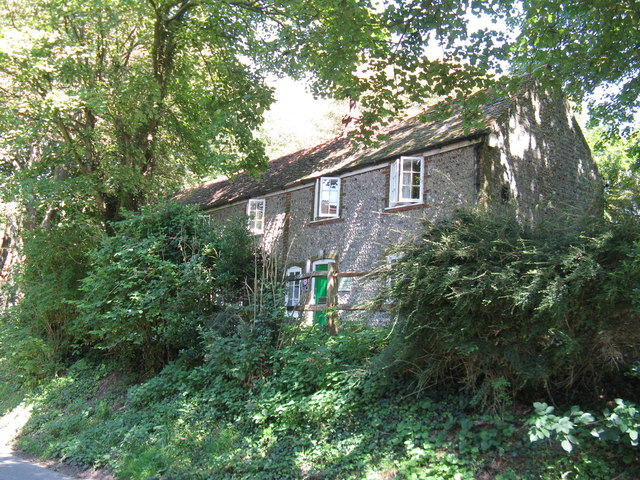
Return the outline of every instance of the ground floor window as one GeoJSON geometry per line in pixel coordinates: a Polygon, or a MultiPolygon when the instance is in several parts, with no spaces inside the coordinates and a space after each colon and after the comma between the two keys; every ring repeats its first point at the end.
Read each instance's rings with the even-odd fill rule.
{"type": "MultiPolygon", "coordinates": [[[[285,304],[288,306],[296,306],[300,305],[301,297],[301,280],[298,278],[294,278],[300,276],[303,268],[295,266],[293,267],[289,267],[286,272],[286,278],[288,279],[286,283],[285,304]]],[[[289,316],[298,317],[300,312],[293,310],[288,312],[289,316]]]]}

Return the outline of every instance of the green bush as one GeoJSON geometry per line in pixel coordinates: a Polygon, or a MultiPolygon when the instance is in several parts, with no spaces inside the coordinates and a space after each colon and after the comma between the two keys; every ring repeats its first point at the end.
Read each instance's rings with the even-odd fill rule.
{"type": "MultiPolygon", "coordinates": [[[[462,395],[412,395],[399,384],[381,384],[373,371],[378,367],[371,361],[384,346],[387,330],[349,323],[335,337],[316,329],[303,327],[280,348],[271,348],[264,356],[270,370],[260,370],[248,379],[235,374],[232,361],[219,361],[233,355],[233,350],[211,350],[206,362],[194,365],[185,354],[146,382],[127,386],[127,379],[99,364],[83,361],[74,364],[65,375],[51,380],[37,397],[33,415],[20,439],[19,447],[44,457],[57,456],[74,463],[109,466],[122,479],[168,478],[177,480],[294,479],[340,478],[346,480],[392,478],[479,478],[549,480],[565,477],[584,479],[638,478],[638,462],[607,444],[587,442],[569,456],[555,443],[541,442],[529,444],[527,428],[523,423],[523,410],[498,417],[469,409],[469,400],[462,395]]],[[[621,411],[611,410],[608,420],[621,411]]],[[[224,343],[230,337],[217,337],[224,343]]]]}
{"type": "Polygon", "coordinates": [[[150,370],[157,370],[175,357],[178,351],[197,344],[199,326],[210,321],[224,305],[241,297],[244,292],[246,277],[253,277],[254,267],[251,239],[241,222],[222,226],[210,225],[196,209],[168,203],[151,208],[146,208],[113,225],[114,235],[105,239],[104,245],[91,256],[91,268],[81,284],[82,298],[74,304],[80,313],[73,332],[80,341],[115,354],[132,365],[150,370]]]}
{"type": "Polygon", "coordinates": [[[16,276],[22,300],[16,306],[2,313],[0,334],[3,338],[0,344],[0,357],[5,359],[7,370],[11,370],[14,380],[19,382],[34,383],[57,371],[73,355],[73,337],[71,330],[78,313],[72,302],[79,298],[78,287],[89,266],[89,253],[98,243],[101,237],[98,226],[88,221],[83,223],[60,223],[48,229],[37,229],[24,234],[24,259],[21,272],[16,276]]]}
{"type": "Polygon", "coordinates": [[[640,342],[640,224],[636,217],[624,222],[595,227],[592,232],[577,233],[546,226],[530,229],[523,227],[512,215],[487,213],[460,213],[451,222],[428,225],[420,240],[400,248],[401,257],[385,271],[391,286],[378,298],[378,305],[391,299],[392,310],[403,322],[394,342],[396,367],[416,377],[420,386],[461,384],[476,395],[477,399],[497,406],[508,402],[516,395],[531,399],[545,393],[596,396],[609,388],[615,390],[627,382],[623,375],[638,357],[640,342]]]}

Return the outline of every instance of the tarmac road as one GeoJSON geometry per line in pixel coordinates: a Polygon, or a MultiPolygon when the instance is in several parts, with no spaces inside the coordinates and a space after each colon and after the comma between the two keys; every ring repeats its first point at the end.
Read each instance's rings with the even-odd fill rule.
{"type": "Polygon", "coordinates": [[[30,416],[31,406],[20,405],[4,415],[0,417],[0,480],[72,480],[71,478],[55,472],[44,467],[33,464],[28,461],[14,455],[11,446],[12,442],[20,430],[27,422],[30,416]]]}
{"type": "Polygon", "coordinates": [[[0,480],[72,480],[71,478],[39,466],[32,464],[27,461],[13,455],[9,446],[0,446],[0,480]]]}

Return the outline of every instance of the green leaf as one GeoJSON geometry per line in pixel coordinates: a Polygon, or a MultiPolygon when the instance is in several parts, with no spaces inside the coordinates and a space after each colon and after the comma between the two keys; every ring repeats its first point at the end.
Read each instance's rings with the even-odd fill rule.
{"type": "Polygon", "coordinates": [[[562,448],[567,452],[572,452],[573,448],[573,446],[571,442],[568,440],[566,439],[561,442],[561,444],[562,448]]]}

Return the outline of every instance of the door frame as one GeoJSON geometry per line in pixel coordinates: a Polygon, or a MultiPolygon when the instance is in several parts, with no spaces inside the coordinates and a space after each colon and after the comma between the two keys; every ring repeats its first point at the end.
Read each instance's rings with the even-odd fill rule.
{"type": "MultiPolygon", "coordinates": [[[[337,263],[335,259],[325,258],[324,259],[316,260],[311,263],[311,272],[318,271],[314,268],[319,265],[328,265],[337,263]]],[[[311,303],[313,305],[325,305],[327,304],[318,304],[316,296],[316,278],[312,276],[311,289],[312,294],[311,303]]],[[[319,317],[322,317],[323,312],[325,315],[326,320],[326,313],[323,311],[313,311],[313,320],[317,321],[319,317]]],[[[328,278],[327,283],[328,285],[328,278]]]]}

